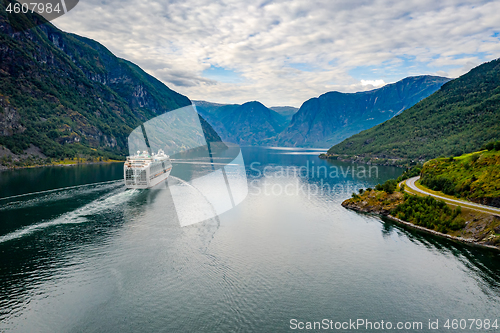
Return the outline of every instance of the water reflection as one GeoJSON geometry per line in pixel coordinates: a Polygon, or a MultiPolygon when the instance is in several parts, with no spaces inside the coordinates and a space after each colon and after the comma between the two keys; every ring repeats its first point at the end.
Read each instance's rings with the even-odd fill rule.
{"type": "Polygon", "coordinates": [[[429,250],[445,256],[452,256],[458,260],[463,266],[464,271],[474,272],[474,275],[478,277],[478,284],[485,294],[496,297],[500,296],[500,266],[499,264],[500,254],[497,250],[480,248],[430,234],[402,225],[400,225],[386,218],[382,218],[382,232],[385,237],[393,235],[407,239],[418,246],[424,246],[429,250]]]}
{"type": "Polygon", "coordinates": [[[219,218],[180,228],[169,189],[127,191],[121,186],[110,184],[96,188],[87,188],[31,198],[0,203],[1,237],[30,226],[55,221],[60,222],[0,243],[0,331],[157,331],[286,331],[291,317],[310,319],[335,317],[343,321],[358,315],[364,318],[398,320],[455,317],[493,317],[499,313],[499,253],[471,247],[409,229],[375,217],[346,210],[339,204],[351,193],[338,191],[278,193],[277,189],[291,185],[323,188],[369,186],[397,176],[402,170],[388,167],[379,169],[378,177],[357,178],[347,174],[343,177],[326,177],[316,174],[280,173],[280,167],[326,166],[353,167],[351,163],[321,160],[308,154],[283,154],[284,150],[245,148],[243,152],[249,181],[249,196],[236,208],[223,214],[219,218]]]}

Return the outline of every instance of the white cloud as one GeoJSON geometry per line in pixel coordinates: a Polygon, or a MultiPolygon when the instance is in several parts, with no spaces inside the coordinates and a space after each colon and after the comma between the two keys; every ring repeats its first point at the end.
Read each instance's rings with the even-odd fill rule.
{"type": "Polygon", "coordinates": [[[492,33],[500,31],[499,17],[500,1],[424,0],[397,1],[393,0],[330,1],[326,0],[284,0],[253,2],[230,0],[139,1],[123,0],[86,0],[79,3],[72,11],[53,22],[61,29],[92,38],[102,43],[114,53],[135,63],[164,82],[171,88],[192,98],[225,103],[240,103],[256,99],[267,105],[300,105],[303,101],[328,91],[337,90],[347,92],[371,89],[382,81],[392,82],[410,75],[431,74],[439,71],[454,77],[464,73],[473,66],[500,56],[500,42],[492,33]],[[212,66],[222,68],[237,74],[241,79],[234,83],[219,82],[203,76],[203,71],[212,66]]]}
{"type": "Polygon", "coordinates": [[[362,86],[383,87],[386,83],[385,84],[384,80],[362,80],[360,81],[362,86]]]}

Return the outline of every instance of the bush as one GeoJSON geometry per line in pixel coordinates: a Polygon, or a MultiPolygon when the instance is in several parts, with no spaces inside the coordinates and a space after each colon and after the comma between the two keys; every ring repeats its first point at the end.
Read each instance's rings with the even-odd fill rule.
{"type": "Polygon", "coordinates": [[[391,213],[392,215],[402,219],[427,228],[434,229],[445,234],[449,229],[454,230],[459,230],[465,227],[466,223],[461,214],[461,208],[458,207],[453,210],[448,207],[444,201],[435,199],[429,196],[425,197],[411,196],[405,193],[404,198],[404,203],[395,208],[391,213]]]}
{"type": "Polygon", "coordinates": [[[464,218],[462,217],[456,217],[450,224],[450,229],[454,230],[458,230],[462,229],[466,226],[466,222],[464,218]]]}
{"type": "Polygon", "coordinates": [[[497,142],[491,141],[493,142],[489,142],[483,146],[483,148],[490,151],[493,150],[500,151],[500,141],[495,141],[497,142]]]}
{"type": "Polygon", "coordinates": [[[397,181],[393,179],[389,179],[383,184],[378,184],[375,186],[375,190],[380,191],[384,191],[389,194],[391,194],[396,190],[398,182],[397,181]]]}
{"type": "Polygon", "coordinates": [[[360,188],[362,189],[359,189],[359,194],[363,194],[364,193],[364,189],[360,188]]]}
{"type": "Polygon", "coordinates": [[[389,194],[391,194],[395,191],[397,187],[397,183],[396,180],[392,179],[390,179],[385,182],[383,186],[383,190],[389,194]]]}
{"type": "Polygon", "coordinates": [[[421,179],[421,183],[425,186],[435,191],[441,191],[446,194],[451,195],[456,195],[456,185],[452,180],[447,178],[443,176],[435,176],[431,174],[426,174],[421,179]]]}
{"type": "Polygon", "coordinates": [[[439,225],[435,226],[436,231],[443,233],[447,233],[448,230],[447,229],[445,225],[439,225]]]}
{"type": "Polygon", "coordinates": [[[416,165],[411,168],[407,169],[406,169],[404,173],[395,180],[398,182],[398,183],[404,180],[417,176],[419,176],[422,170],[422,165],[416,165]]]}

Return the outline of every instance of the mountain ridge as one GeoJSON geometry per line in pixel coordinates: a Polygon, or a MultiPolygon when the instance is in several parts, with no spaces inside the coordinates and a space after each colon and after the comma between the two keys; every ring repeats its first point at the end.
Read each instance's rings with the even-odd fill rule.
{"type": "Polygon", "coordinates": [[[241,132],[242,127],[236,124],[241,121],[240,113],[249,111],[242,111],[239,104],[222,104],[203,101],[194,101],[200,113],[219,133],[223,139],[231,142],[248,145],[314,147],[331,147],[331,142],[339,142],[353,134],[374,126],[398,114],[419,101],[435,92],[440,86],[451,79],[437,76],[422,75],[420,76],[408,77],[396,82],[377,89],[353,93],[344,93],[336,91],[328,92],[305,101],[299,109],[291,107],[272,107],[266,109],[279,113],[281,118],[274,113],[272,117],[267,111],[262,113],[262,122],[268,125],[277,122],[280,126],[274,126],[273,130],[262,132],[260,126],[260,121],[255,121],[247,124],[246,132],[253,130],[261,133],[249,139],[249,134],[241,132]]]}
{"type": "Polygon", "coordinates": [[[422,75],[420,76],[408,77],[396,82],[374,90],[352,93],[343,93],[336,91],[328,92],[305,101],[300,108],[294,115],[289,126],[274,140],[275,144],[282,146],[325,146],[330,147],[333,143],[341,141],[351,135],[376,125],[391,118],[419,101],[435,92],[440,86],[451,79],[436,76],[422,75]]]}
{"type": "MultiPolygon", "coordinates": [[[[146,121],[166,112],[192,104],[189,98],[176,92],[129,61],[117,57],[97,41],[60,30],[35,13],[7,15],[5,8],[12,0],[1,0],[0,5],[0,111],[0,143],[16,154],[20,154],[33,145],[40,148],[44,155],[58,158],[73,157],[79,154],[124,156],[127,152],[127,135],[136,127],[146,121]]],[[[217,135],[204,120],[200,119],[203,129],[216,139],[217,135]]]]}
{"type": "Polygon", "coordinates": [[[198,111],[218,132],[223,140],[243,145],[258,145],[268,139],[277,135],[287,124],[287,117],[282,115],[277,112],[266,107],[261,103],[257,101],[250,101],[240,105],[236,104],[231,104],[227,105],[207,102],[203,101],[193,101],[197,106],[198,111]]]}
{"type": "Polygon", "coordinates": [[[440,90],[399,115],[381,124],[353,136],[330,148],[328,152],[330,156],[337,155],[344,158],[384,163],[389,159],[402,162],[409,161],[423,161],[440,156],[460,155],[467,152],[479,150],[484,143],[500,139],[500,58],[479,65],[467,73],[443,85],[440,90]]]}

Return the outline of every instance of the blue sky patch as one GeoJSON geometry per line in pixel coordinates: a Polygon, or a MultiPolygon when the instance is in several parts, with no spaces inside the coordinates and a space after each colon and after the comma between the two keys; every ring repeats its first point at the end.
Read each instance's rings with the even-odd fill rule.
{"type": "Polygon", "coordinates": [[[242,77],[236,72],[232,70],[224,69],[226,68],[211,65],[211,67],[207,69],[202,72],[202,76],[206,78],[220,82],[227,83],[237,83],[243,81],[242,77]]]}

